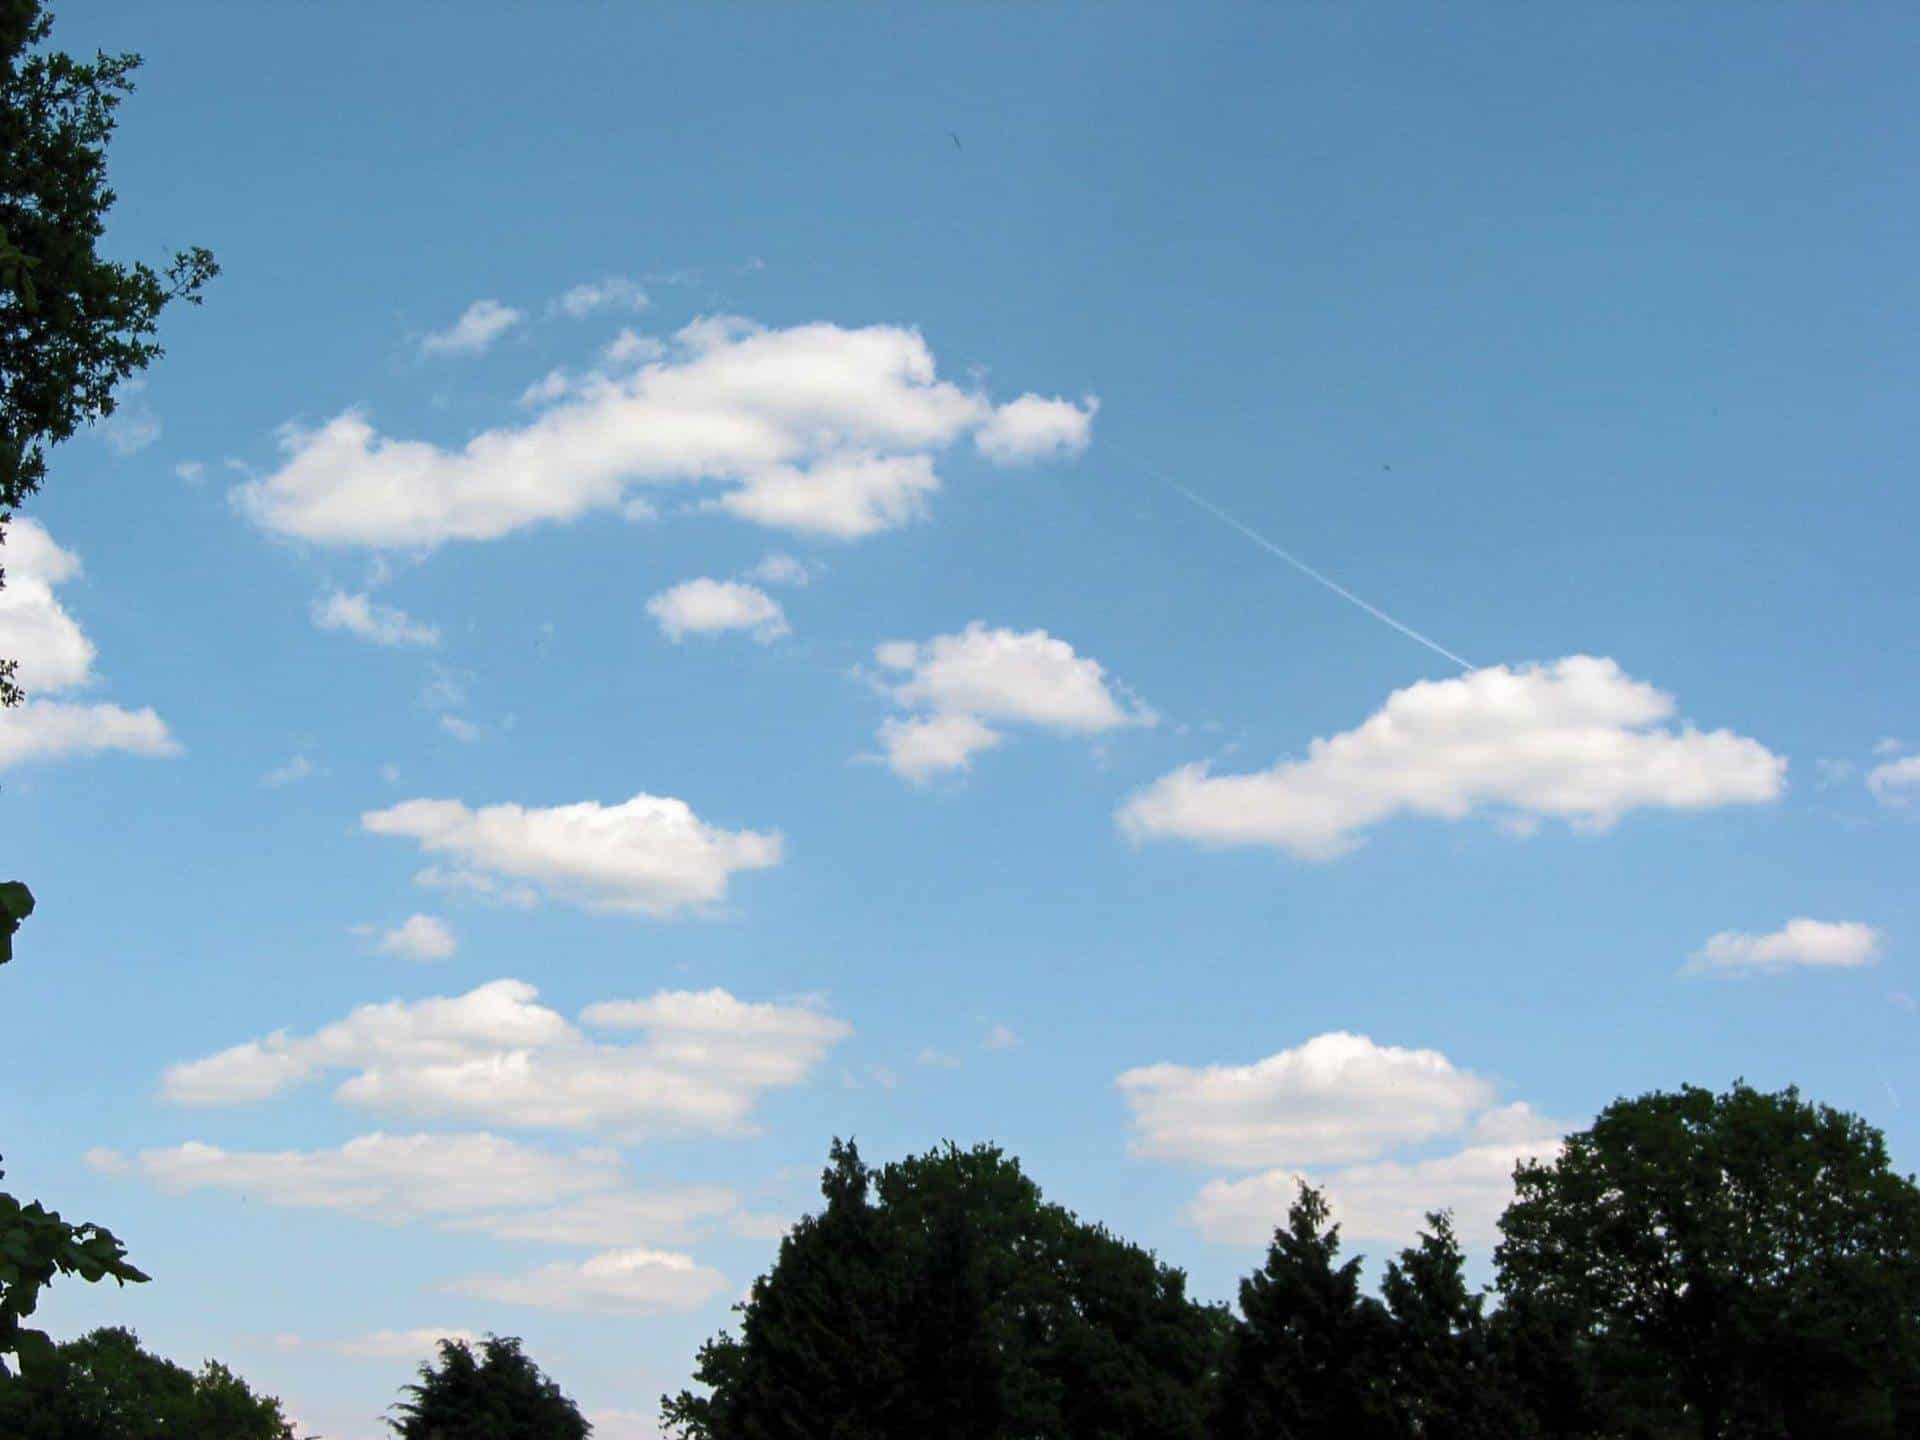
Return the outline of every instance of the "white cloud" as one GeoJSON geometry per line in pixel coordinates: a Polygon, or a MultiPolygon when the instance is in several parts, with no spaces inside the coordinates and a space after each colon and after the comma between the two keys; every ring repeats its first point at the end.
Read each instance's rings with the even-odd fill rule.
{"type": "Polygon", "coordinates": [[[520,394],[517,403],[522,406],[541,406],[561,398],[572,388],[572,383],[565,369],[556,367],[548,371],[544,376],[528,385],[520,394]]]}
{"type": "Polygon", "coordinates": [[[454,934],[444,921],[434,916],[416,913],[410,916],[398,926],[383,932],[377,947],[380,952],[422,961],[432,961],[448,958],[456,952],[457,944],[454,934]]]}
{"type": "Polygon", "coordinates": [[[602,350],[602,358],[608,365],[619,366],[660,359],[668,352],[666,346],[659,340],[624,327],[602,350]]]}
{"type": "Polygon", "coordinates": [[[813,571],[806,563],[785,552],[770,552],[747,573],[747,578],[770,584],[803,587],[810,583],[813,571]]]}
{"type": "Polygon", "coordinates": [[[432,355],[478,355],[486,352],[500,336],[524,320],[524,313],[493,299],[481,299],[470,305],[449,329],[424,335],[420,343],[421,353],[432,355]]]}
{"type": "Polygon", "coordinates": [[[1130,798],[1117,813],[1120,827],[1134,838],[1177,837],[1214,845],[1266,844],[1303,859],[1331,859],[1357,847],[1365,830],[1402,812],[1456,821],[1488,808],[1525,826],[1547,816],[1599,831],[1637,807],[1692,809],[1770,801],[1783,792],[1786,761],[1754,740],[1725,731],[1663,725],[1675,712],[1671,696],[1625,675],[1612,660],[1575,655],[1544,666],[1482,668],[1453,679],[1419,683],[1396,692],[1357,729],[1311,742],[1306,757],[1249,774],[1212,776],[1204,763],[1180,767],[1130,798]]]}
{"type": "Polygon", "coordinates": [[[732,874],[776,866],[782,859],[782,838],[777,832],[729,831],[704,822],[680,799],[639,794],[615,806],[586,802],[547,808],[502,804],[473,809],[455,800],[416,799],[362,815],[362,827],[375,834],[413,838],[427,851],[449,855],[467,869],[534,885],[547,895],[597,909],[641,912],[658,916],[723,900],[732,874]]]}
{"type": "Polygon", "coordinates": [[[917,717],[884,721],[879,736],[891,769],[914,780],[967,766],[973,755],[998,743],[1002,737],[987,721],[1026,723],[1061,733],[1092,734],[1123,726],[1157,724],[1153,711],[1111,686],[1103,666],[1043,630],[1018,632],[974,621],[961,633],[936,636],[927,642],[889,641],[875,647],[875,659],[884,671],[906,672],[887,689],[897,706],[928,712],[917,717]]]}
{"type": "Polygon", "coordinates": [[[112,704],[78,704],[31,700],[0,714],[0,771],[26,761],[114,751],[164,758],[182,753],[163,721],[150,706],[133,711],[112,704]]]}
{"type": "Polygon", "coordinates": [[[1496,1242],[1498,1217],[1513,1200],[1512,1172],[1522,1159],[1548,1159],[1559,1150],[1559,1136],[1539,1124],[1531,1135],[1479,1140],[1453,1153],[1427,1159],[1358,1164],[1305,1177],[1291,1170],[1272,1170],[1237,1180],[1216,1180],[1205,1185],[1188,1209],[1187,1219],[1208,1239],[1224,1243],[1265,1245],[1285,1219],[1302,1177],[1324,1189],[1345,1240],[1370,1240],[1397,1247],[1413,1244],[1430,1210],[1451,1210],[1457,1235],[1470,1248],[1486,1250],[1496,1242]]]}
{"type": "Polygon", "coordinates": [[[611,1150],[583,1150],[567,1155],[536,1149],[489,1133],[390,1135],[376,1131],[330,1149],[236,1152],[199,1142],[142,1151],[136,1159],[140,1174],[171,1194],[215,1188],[279,1206],[349,1212],[390,1223],[552,1203],[569,1195],[610,1189],[619,1183],[619,1160],[611,1150]]]}
{"type": "Polygon", "coordinates": [[[1332,1031],[1248,1065],[1194,1067],[1165,1063],[1127,1070],[1116,1081],[1131,1109],[1136,1134],[1130,1146],[1134,1154],[1238,1168],[1297,1167],[1362,1160],[1396,1145],[1425,1140],[1457,1130],[1492,1098],[1492,1086],[1435,1051],[1378,1045],[1366,1036],[1332,1031]]]}
{"type": "Polygon", "coordinates": [[[288,762],[266,773],[262,778],[262,783],[270,787],[277,788],[292,784],[311,776],[315,767],[305,754],[296,754],[288,762]]]}
{"type": "Polygon", "coordinates": [[[18,662],[16,681],[29,695],[26,703],[0,712],[0,771],[25,761],[114,750],[149,756],[172,756],[180,751],[163,720],[150,707],[132,711],[116,705],[39,698],[93,685],[96,648],[55,594],[55,588],[81,574],[79,557],[58,545],[38,521],[16,516],[9,521],[0,548],[0,567],[5,573],[0,592],[0,656],[18,662]]]}
{"type": "Polygon", "coordinates": [[[260,1100],[330,1071],[351,1072],[334,1093],[341,1102],[386,1113],[538,1127],[599,1128],[628,1136],[675,1133],[748,1133],[753,1109],[764,1092],[797,1086],[851,1027],[809,1006],[742,1002],[724,990],[660,992],[645,1000],[603,1002],[584,1009],[580,1023],[593,1031],[641,1031],[631,1044],[598,1041],[536,1001],[538,991],[521,981],[503,978],[458,996],[368,1005],[306,1037],[281,1031],[166,1070],[161,1081],[165,1099],[188,1105],[224,1105],[260,1100]]]}
{"type": "Polygon", "coordinates": [[[629,278],[617,275],[575,285],[558,297],[554,303],[556,308],[573,318],[582,318],[600,309],[617,308],[637,311],[648,307],[650,301],[642,289],[629,278]]]}
{"type": "Polygon", "coordinates": [[[998,408],[989,421],[975,433],[976,446],[988,459],[998,464],[1013,464],[1079,454],[1088,447],[1098,399],[1088,396],[1083,406],[1030,393],[998,408]]]}
{"type": "Polygon", "coordinates": [[[1824,922],[1797,916],[1779,930],[1762,934],[1726,931],[1713,935],[1685,966],[1687,972],[1712,971],[1726,972],[1755,971],[1775,972],[1793,968],[1855,968],[1874,963],[1882,938],[1872,926],[1858,922],[1824,922]]]}
{"type": "MultiPolygon", "coordinates": [[[[825,323],[770,330],[733,317],[712,317],[682,328],[663,357],[627,375],[592,377],[523,424],[483,431],[458,450],[380,435],[362,414],[347,411],[316,429],[288,427],[281,432],[282,463],[274,473],[236,486],[233,500],[256,524],[273,531],[327,544],[425,548],[456,539],[493,539],[525,527],[621,506],[640,485],[721,485],[718,506],[758,523],[849,539],[917,518],[937,484],[932,457],[997,418],[990,400],[937,378],[932,354],[918,332],[884,325],[851,330],[825,323]]],[[[1000,453],[1025,458],[1018,444],[1000,453]]]]}
{"type": "Polygon", "coordinates": [[[351,1358],[387,1360],[417,1360],[436,1356],[440,1341],[445,1340],[477,1346],[481,1341],[474,1331],[447,1327],[423,1327],[409,1330],[381,1330],[362,1336],[336,1342],[318,1342],[317,1347],[351,1358]]]}
{"type": "Polygon", "coordinates": [[[364,592],[349,593],[336,590],[313,602],[310,613],[313,624],[323,630],[347,632],[377,644],[390,647],[411,646],[432,647],[438,645],[441,637],[437,627],[415,620],[399,608],[376,601],[364,592]]]}
{"type": "Polygon", "coordinates": [[[201,485],[205,478],[205,465],[198,461],[186,461],[175,465],[173,472],[177,478],[190,485],[201,485]]]}
{"type": "Polygon", "coordinates": [[[759,588],[744,583],[701,577],[674,586],[651,597],[645,607],[669,639],[677,643],[690,634],[711,634],[734,630],[747,630],[763,645],[790,632],[782,606],[759,588]]]}
{"type": "Polygon", "coordinates": [[[500,1302],[543,1308],[641,1314],[693,1309],[726,1290],[727,1282],[719,1272],[698,1264],[690,1257],[679,1253],[642,1249],[606,1251],[583,1262],[550,1264],[517,1276],[489,1275],[470,1277],[455,1288],[464,1293],[500,1302]]]}
{"type": "Polygon", "coordinates": [[[456,714],[446,713],[438,716],[438,723],[443,732],[458,741],[468,744],[478,741],[482,735],[482,729],[472,722],[456,714]]]}
{"type": "Polygon", "coordinates": [[[738,1194],[724,1188],[707,1186],[655,1192],[622,1191],[593,1194],[546,1209],[501,1216],[484,1216],[457,1224],[454,1228],[480,1230],[500,1239],[601,1248],[644,1246],[685,1240],[718,1224],[740,1231],[760,1222],[743,1209],[738,1194]]]}
{"type": "Polygon", "coordinates": [[[1076,655],[1071,645],[1040,630],[1025,632],[989,628],[975,620],[961,633],[938,636],[924,643],[893,642],[877,647],[876,657],[884,667],[912,672],[891,691],[898,704],[910,707],[922,706],[944,714],[970,714],[992,719],[1025,722],[1059,730],[1094,733],[1124,725],[1152,723],[1152,713],[1122,704],[1109,688],[1103,667],[1091,658],[1076,655]]]}
{"type": "Polygon", "coordinates": [[[95,429],[117,455],[126,457],[145,449],[160,437],[163,428],[145,398],[145,380],[134,378],[120,385],[113,414],[95,424],[95,429]]]}
{"type": "Polygon", "coordinates": [[[929,497],[940,488],[931,459],[925,455],[881,456],[856,454],[824,458],[804,469],[776,464],[756,471],[737,488],[711,502],[712,506],[764,526],[848,540],[861,538],[924,518],[929,497]]]}
{"type": "Polygon", "coordinates": [[[504,882],[490,876],[463,869],[451,869],[429,865],[416,872],[413,877],[414,883],[431,888],[460,892],[514,908],[531,909],[539,903],[539,892],[527,884],[516,882],[504,882]]]}
{"type": "Polygon", "coordinates": [[[917,782],[958,769],[966,769],[975,754],[998,745],[1004,737],[972,715],[958,714],[905,719],[889,718],[879,728],[878,735],[887,765],[897,774],[917,782]]]}
{"type": "Polygon", "coordinates": [[[1017,1035],[1005,1024],[994,1024],[988,1028],[981,1042],[984,1049],[997,1050],[1010,1048],[1017,1044],[1017,1035]]]}
{"type": "MultiPolygon", "coordinates": [[[[1874,797],[1884,805],[1899,807],[1909,804],[1908,790],[1920,789],[1920,752],[1883,760],[1868,772],[1866,782],[1874,797]]],[[[1873,752],[1880,756],[1896,756],[1900,747],[1897,742],[1881,741],[1873,752]]]]}

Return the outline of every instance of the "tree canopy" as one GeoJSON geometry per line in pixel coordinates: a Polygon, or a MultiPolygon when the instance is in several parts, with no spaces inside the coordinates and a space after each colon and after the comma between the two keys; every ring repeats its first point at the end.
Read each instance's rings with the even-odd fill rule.
{"type": "Polygon", "coordinates": [[[1768,1094],[1738,1083],[1723,1095],[1694,1087],[1615,1102],[1587,1130],[1569,1137],[1558,1158],[1520,1166],[1497,1253],[1501,1291],[1508,1301],[1567,1319],[1603,1398],[1706,1437],[1884,1433],[1914,1372],[1920,1301],[1920,1190],[1891,1169],[1882,1135],[1857,1117],[1802,1101],[1795,1089],[1768,1094]]]}
{"type": "Polygon", "coordinates": [[[100,1329],[54,1348],[47,1362],[19,1379],[0,1379],[0,1434],[11,1440],[217,1440],[291,1440],[292,1433],[276,1398],[259,1395],[220,1362],[209,1360],[195,1373],[143,1349],[129,1329],[100,1329]]]}
{"type": "Polygon", "coordinates": [[[669,1427],[690,1440],[770,1440],[776,1438],[1053,1436],[1061,1440],[1113,1436],[1197,1440],[1204,1435],[1205,1400],[1227,1316],[1188,1299],[1184,1276],[1140,1249],[1048,1202],[1015,1161],[992,1146],[937,1149],[872,1171],[852,1143],[835,1142],[821,1183],[826,1207],[791,1230],[771,1271],[757,1281],[741,1312],[740,1336],[720,1335],[701,1350],[696,1378],[711,1394],[683,1393],[664,1402],[669,1427]]]}
{"type": "MultiPolygon", "coordinates": [[[[53,21],[40,0],[0,0],[0,527],[46,477],[46,447],[70,438],[80,427],[113,414],[116,388],[164,353],[155,338],[160,313],[175,299],[198,304],[203,287],[218,271],[210,251],[196,247],[178,252],[163,270],[108,260],[98,250],[115,196],[107,177],[106,152],[140,58],[133,54],[99,55],[87,61],[45,47],[53,21]]],[[[14,661],[0,656],[0,706],[18,701],[14,661]]]]}
{"type": "Polygon", "coordinates": [[[1856,1117],[1738,1084],[1722,1094],[1691,1088],[1615,1102],[1552,1159],[1521,1164],[1496,1255],[1497,1287],[1475,1290],[1450,1215],[1432,1211],[1415,1243],[1387,1260],[1370,1295],[1359,1256],[1345,1256],[1328,1196],[1303,1182],[1261,1265],[1240,1286],[1238,1315],[1190,1299],[1181,1272],[1056,1206],[998,1149],[945,1147],[872,1170],[851,1143],[834,1142],[822,1180],[824,1207],[795,1226],[742,1306],[739,1327],[701,1348],[692,1389],[662,1401],[669,1429],[684,1440],[866,1440],[899,1435],[985,1439],[1176,1436],[1231,1440],[1893,1440],[1920,1432],[1920,1189],[1891,1169],[1881,1135],[1856,1117]]]}
{"type": "Polygon", "coordinates": [[[417,1382],[408,1386],[388,1426],[403,1440],[586,1440],[592,1429],[571,1399],[524,1354],[518,1338],[487,1336],[477,1350],[464,1341],[441,1339],[436,1360],[421,1365],[417,1382]]]}

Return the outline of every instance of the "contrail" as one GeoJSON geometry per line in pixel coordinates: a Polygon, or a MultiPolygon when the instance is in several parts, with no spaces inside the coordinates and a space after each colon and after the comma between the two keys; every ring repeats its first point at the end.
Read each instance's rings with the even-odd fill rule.
{"type": "Polygon", "coordinates": [[[1209,500],[1156,472],[1156,478],[1180,495],[1342,598],[1406,636],[1468,671],[1476,668],[1472,663],[1369,603],[1254,530],[1209,500]]]}

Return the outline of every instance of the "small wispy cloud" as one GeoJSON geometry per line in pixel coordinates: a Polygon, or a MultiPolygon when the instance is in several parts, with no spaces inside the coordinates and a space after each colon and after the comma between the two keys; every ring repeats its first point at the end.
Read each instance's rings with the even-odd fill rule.
{"type": "Polygon", "coordinates": [[[487,297],[472,303],[448,329],[427,334],[420,339],[420,352],[425,355],[448,355],[471,356],[485,353],[501,336],[524,320],[524,312],[487,297]]]}
{"type": "Polygon", "coordinates": [[[1712,936],[1684,967],[1683,973],[1718,972],[1777,972],[1795,968],[1855,968],[1871,964],[1879,953],[1882,937],[1874,927],[1860,922],[1825,922],[1797,916],[1777,931],[1762,933],[1723,931],[1712,936]]]}
{"type": "Polygon", "coordinates": [[[314,774],[314,766],[306,754],[296,754],[288,762],[267,772],[262,778],[262,783],[270,787],[278,788],[300,781],[314,774]]]}
{"type": "Polygon", "coordinates": [[[601,309],[614,308],[636,311],[648,308],[650,301],[643,289],[630,278],[614,275],[570,287],[553,302],[554,309],[572,318],[582,318],[601,309]]]}
{"type": "Polygon", "coordinates": [[[345,632],[379,645],[390,647],[410,646],[428,648],[438,645],[441,637],[438,627],[415,619],[397,607],[373,600],[367,593],[335,590],[314,601],[310,611],[312,622],[318,629],[345,632]]]}

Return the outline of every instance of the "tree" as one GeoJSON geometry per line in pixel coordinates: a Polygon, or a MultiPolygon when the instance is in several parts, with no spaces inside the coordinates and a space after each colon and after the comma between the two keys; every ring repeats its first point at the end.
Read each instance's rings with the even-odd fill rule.
{"type": "Polygon", "coordinates": [[[1338,1264],[1339,1233],[1322,1192],[1302,1183],[1285,1226],[1277,1229],[1264,1266],[1240,1284],[1241,1321],[1235,1325],[1226,1348],[1214,1434],[1222,1440],[1386,1440],[1401,1434],[1387,1382],[1391,1351],[1390,1317],[1379,1301],[1360,1293],[1360,1257],[1338,1264]]]}
{"type": "MultiPolygon", "coordinates": [[[[75,1275],[92,1283],[112,1276],[120,1284],[145,1282],[148,1277],[125,1260],[125,1248],[106,1228],[90,1223],[69,1223],[36,1201],[24,1203],[0,1190],[0,1357],[15,1354],[24,1366],[51,1362],[54,1346],[46,1335],[22,1323],[36,1311],[41,1290],[59,1275],[75,1275]]],[[[17,882],[0,883],[0,966],[11,960],[13,934],[35,907],[29,888],[17,882]]],[[[5,1362],[0,1359],[0,1375],[5,1375],[5,1362]]]]}
{"type": "Polygon", "coordinates": [[[1390,1322],[1388,1382],[1403,1433],[1427,1440],[1511,1440],[1532,1433],[1532,1424],[1500,1362],[1484,1307],[1485,1296],[1470,1290],[1465,1278],[1465,1258],[1447,1212],[1429,1212],[1426,1232],[1387,1267],[1379,1289],[1390,1322]]]}
{"type": "Polygon", "coordinates": [[[482,1341],[478,1354],[464,1341],[441,1339],[437,1361],[421,1365],[418,1382],[403,1388],[407,1399],[397,1404],[389,1428],[404,1440],[586,1440],[592,1429],[573,1401],[522,1352],[519,1338],[489,1336],[482,1341]]]}
{"type": "Polygon", "coordinates": [[[937,1440],[1028,1436],[1197,1440],[1204,1434],[1205,1397],[1225,1325],[1224,1313],[1189,1300],[1181,1272],[1045,1200],[1016,1162],[991,1145],[963,1150],[952,1144],[872,1171],[851,1144],[835,1141],[822,1180],[825,1208],[796,1225],[742,1307],[739,1338],[722,1333],[701,1350],[695,1377],[710,1393],[664,1398],[667,1427],[689,1440],[862,1440],[909,1435],[937,1440]]]}
{"type": "Polygon", "coordinates": [[[101,1329],[57,1347],[45,1363],[23,1378],[0,1381],[0,1432],[13,1440],[165,1440],[169,1437],[191,1437],[195,1440],[291,1440],[291,1430],[275,1397],[257,1395],[225,1366],[210,1359],[197,1374],[144,1350],[131,1330],[101,1329]]]}
{"type": "Polygon", "coordinates": [[[1516,1200],[1503,1216],[1496,1263],[1508,1303],[1564,1318],[1609,1412],[1639,1416],[1649,1431],[1714,1439],[1891,1435],[1920,1419],[1896,1414],[1920,1358],[1920,1190],[1891,1169],[1882,1135],[1855,1116],[1803,1102],[1794,1088],[1766,1094],[1739,1083],[1722,1095],[1694,1087],[1615,1102],[1552,1160],[1524,1163],[1516,1173],[1516,1200]]]}
{"type": "MultiPolygon", "coordinates": [[[[89,63],[43,47],[52,23],[39,0],[0,0],[0,542],[13,511],[41,486],[46,470],[45,449],[114,411],[114,389],[163,353],[154,339],[160,312],[176,298],[199,304],[201,289],[218,271],[210,253],[197,247],[178,253],[163,274],[144,264],[123,265],[102,258],[96,248],[115,197],[106,180],[106,149],[139,57],[98,55],[89,63]]],[[[55,1213],[0,1191],[0,1356],[45,1360],[53,1348],[44,1336],[20,1324],[35,1311],[40,1290],[59,1274],[142,1282],[147,1277],[124,1261],[124,1247],[101,1226],[66,1223],[55,1213]]],[[[0,884],[0,965],[12,958],[12,935],[33,908],[33,896],[19,881],[0,884]]],[[[14,658],[0,656],[0,709],[21,701],[14,658]]]]}
{"type": "MultiPolygon", "coordinates": [[[[160,313],[176,298],[194,303],[218,269],[209,251],[196,247],[177,253],[163,273],[141,263],[119,264],[101,257],[96,248],[115,198],[106,178],[106,149],[140,57],[129,54],[96,56],[90,63],[40,47],[50,34],[51,18],[39,0],[0,0],[0,538],[11,513],[41,485],[46,472],[45,448],[71,437],[78,428],[113,414],[115,388],[163,354],[154,338],[160,313]]],[[[0,658],[0,705],[18,702],[14,661],[0,658]]]]}

